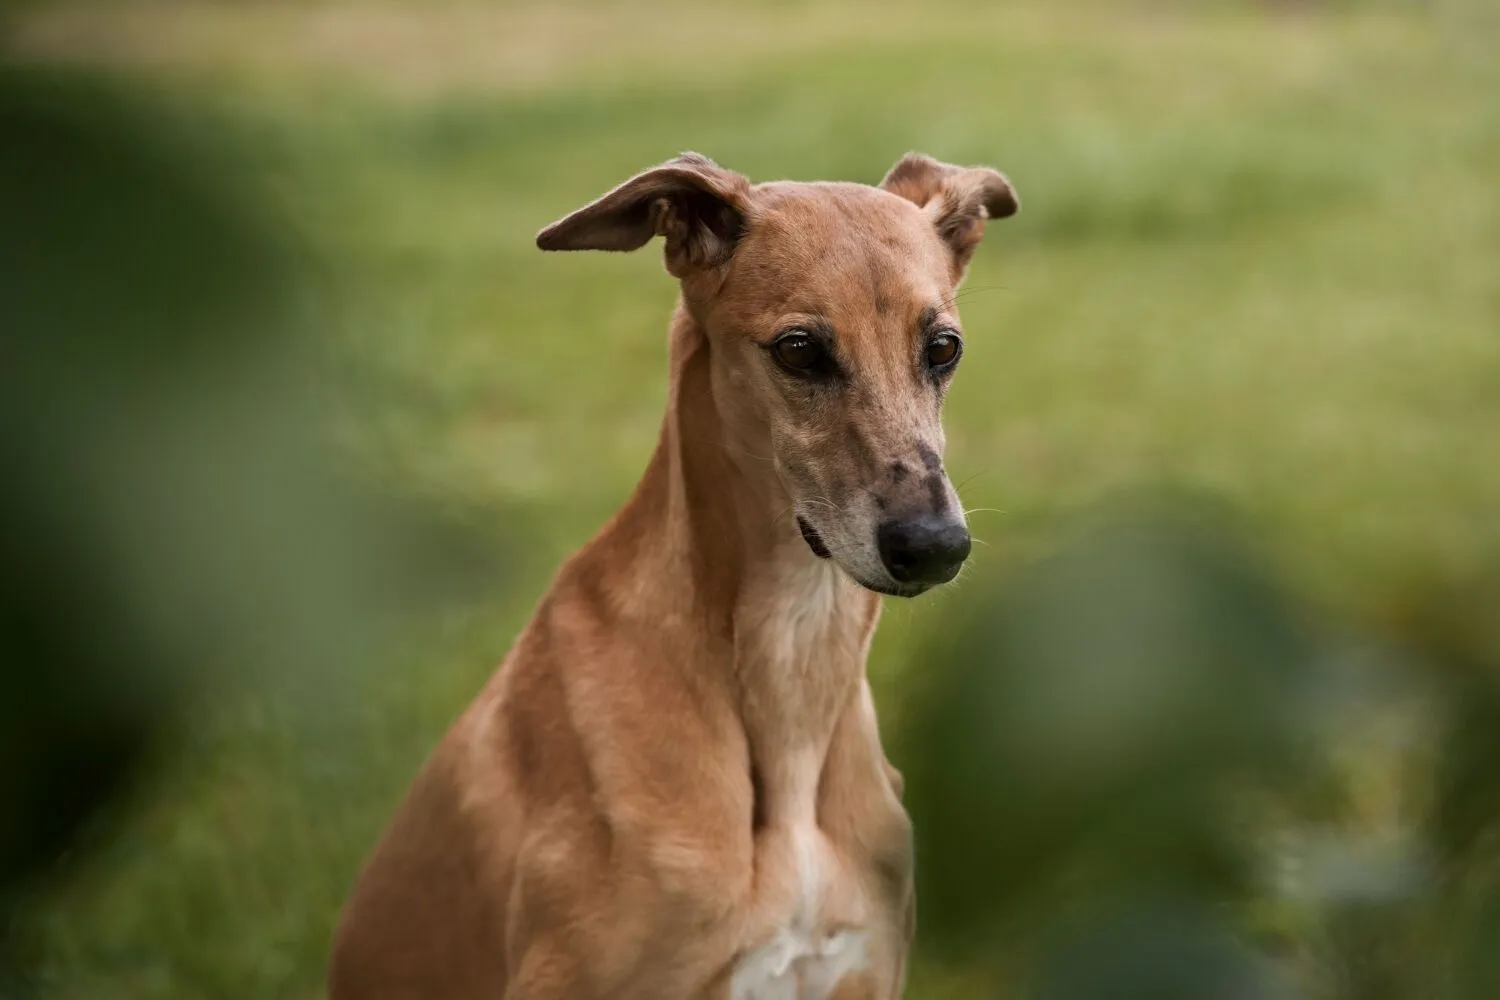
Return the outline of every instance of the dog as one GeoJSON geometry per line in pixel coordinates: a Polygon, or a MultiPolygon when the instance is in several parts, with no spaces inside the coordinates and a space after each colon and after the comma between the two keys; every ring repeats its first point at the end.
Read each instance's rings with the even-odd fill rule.
{"type": "Polygon", "coordinates": [[[361,874],[336,931],[328,981],[332,1000],[879,1000],[901,995],[914,923],[912,830],[901,802],[901,777],[884,756],[864,664],[884,595],[911,597],[954,578],[971,549],[964,513],[943,466],[942,400],[965,348],[953,297],[989,221],[1016,213],[1017,193],[1001,172],[905,155],[879,184],[752,182],[691,152],[641,173],[538,233],[540,249],[630,251],[663,236],[666,270],[681,284],[669,338],[670,394],[658,445],[632,497],[591,542],[565,563],[497,673],[441,741],[361,874]]]}

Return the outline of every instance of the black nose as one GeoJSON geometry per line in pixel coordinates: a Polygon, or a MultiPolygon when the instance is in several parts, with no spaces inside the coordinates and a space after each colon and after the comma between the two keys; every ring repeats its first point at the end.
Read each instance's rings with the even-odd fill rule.
{"type": "Polygon", "coordinates": [[[877,544],[882,561],[893,579],[900,583],[938,584],[947,582],[955,577],[972,548],[966,525],[956,519],[927,514],[910,518],[884,522],[877,530],[877,544]]]}

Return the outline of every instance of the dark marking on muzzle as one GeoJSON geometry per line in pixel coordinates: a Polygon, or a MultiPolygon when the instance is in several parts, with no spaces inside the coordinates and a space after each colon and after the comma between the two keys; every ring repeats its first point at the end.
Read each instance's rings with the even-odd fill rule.
{"type": "Polygon", "coordinates": [[[850,428],[847,435],[847,453],[857,467],[865,469],[872,469],[878,466],[878,459],[868,442],[856,429],[850,428]]]}
{"type": "Polygon", "coordinates": [[[941,457],[933,450],[925,444],[918,444],[917,449],[919,455],[927,472],[936,473],[942,469],[942,464],[941,457]]]}
{"type": "Polygon", "coordinates": [[[891,476],[894,483],[899,484],[904,481],[908,473],[906,465],[899,461],[891,463],[890,470],[891,476]]]}
{"type": "Polygon", "coordinates": [[[928,490],[933,512],[939,514],[943,514],[947,512],[949,505],[947,486],[945,477],[940,473],[935,473],[927,476],[924,482],[928,490]]]}

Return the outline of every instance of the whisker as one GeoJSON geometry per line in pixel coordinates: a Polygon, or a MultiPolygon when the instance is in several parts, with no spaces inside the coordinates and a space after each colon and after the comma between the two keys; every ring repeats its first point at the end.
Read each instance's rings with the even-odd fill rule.
{"type": "Polygon", "coordinates": [[[735,448],[720,441],[719,445],[726,453],[736,455],[769,464],[774,465],[775,461],[773,457],[759,455],[743,449],[735,448]]]}
{"type": "Polygon", "coordinates": [[[771,456],[765,456],[732,446],[723,440],[703,437],[685,437],[684,440],[697,444],[704,444],[717,447],[727,454],[739,456],[774,465],[775,459],[771,456]]]}
{"type": "Polygon", "coordinates": [[[939,302],[939,308],[944,309],[952,307],[971,294],[988,291],[1003,290],[1008,290],[1009,286],[1001,284],[973,286],[963,286],[946,299],[939,302]]]}
{"type": "Polygon", "coordinates": [[[999,290],[1008,290],[1010,286],[1003,284],[977,285],[965,285],[959,288],[954,294],[953,298],[961,298],[974,293],[999,290]]]}
{"type": "Polygon", "coordinates": [[[972,579],[974,575],[973,564],[966,562],[960,569],[958,574],[955,577],[947,586],[955,590],[959,589],[960,585],[967,583],[968,579],[972,579]]]}

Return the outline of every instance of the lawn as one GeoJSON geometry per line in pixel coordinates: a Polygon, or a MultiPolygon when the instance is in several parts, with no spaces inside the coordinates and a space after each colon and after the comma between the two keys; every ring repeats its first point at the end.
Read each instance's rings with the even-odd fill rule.
{"type": "MultiPolygon", "coordinates": [[[[665,392],[665,326],[674,294],[655,247],[630,255],[542,255],[534,231],[638,170],[689,148],[756,178],[876,180],[907,149],[1005,169],[1022,195],[1023,213],[991,228],[960,299],[969,345],[948,406],[949,465],[974,516],[978,572],[995,574],[1049,548],[1077,510],[1120,489],[1167,482],[1210,490],[1241,508],[1286,576],[1321,605],[1370,614],[1415,588],[1459,583],[1500,558],[1500,90],[1481,4],[888,4],[764,2],[721,13],[682,3],[280,3],[264,5],[165,3],[36,7],[17,19],[10,46],[25,59],[108,67],[238,143],[253,176],[304,252],[332,332],[384,390],[351,421],[351,443],[434,491],[460,495],[526,521],[527,559],[485,605],[454,611],[332,699],[310,700],[283,683],[208,706],[120,839],[40,917],[48,983],[65,1000],[317,997],[333,916],[360,863],[426,752],[501,657],[560,556],[582,543],[628,492],[655,440],[665,392]]],[[[888,608],[872,664],[889,726],[899,715],[903,675],[950,598],[942,594],[888,608]]],[[[961,981],[922,965],[912,996],[964,995],[961,981]]]]}

